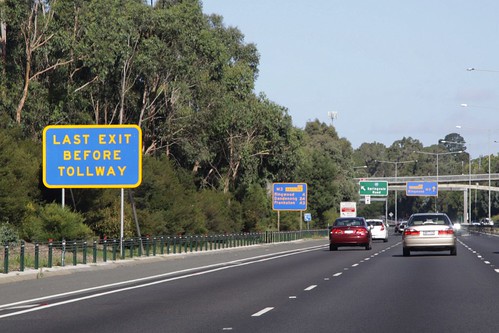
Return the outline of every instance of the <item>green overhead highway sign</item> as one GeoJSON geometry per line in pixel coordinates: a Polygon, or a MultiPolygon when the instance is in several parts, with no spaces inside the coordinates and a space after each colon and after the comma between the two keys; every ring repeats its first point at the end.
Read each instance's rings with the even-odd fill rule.
{"type": "Polygon", "coordinates": [[[359,194],[365,196],[387,196],[388,194],[388,185],[387,181],[361,181],[359,182],[360,186],[359,194]]]}

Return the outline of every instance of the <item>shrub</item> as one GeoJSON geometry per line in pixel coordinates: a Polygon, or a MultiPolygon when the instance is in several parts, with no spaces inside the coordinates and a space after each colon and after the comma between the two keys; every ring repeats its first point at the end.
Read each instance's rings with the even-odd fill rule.
{"type": "Polygon", "coordinates": [[[17,244],[19,240],[19,236],[15,229],[8,223],[3,223],[0,227],[0,244],[2,245],[6,243],[13,244],[17,244]]]}
{"type": "Polygon", "coordinates": [[[63,208],[57,204],[53,203],[47,205],[38,207],[33,213],[26,218],[23,224],[23,237],[27,240],[69,239],[80,239],[92,236],[92,232],[88,226],[84,224],[84,218],[78,213],[70,211],[68,208],[63,208]]]}

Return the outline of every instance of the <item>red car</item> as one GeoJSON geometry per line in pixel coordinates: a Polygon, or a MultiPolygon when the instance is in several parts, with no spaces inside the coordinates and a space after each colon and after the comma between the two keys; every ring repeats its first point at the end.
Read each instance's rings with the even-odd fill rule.
{"type": "Polygon", "coordinates": [[[330,243],[329,251],[336,251],[338,247],[351,246],[361,246],[365,248],[365,250],[370,250],[372,238],[370,228],[363,217],[345,217],[336,219],[333,225],[330,229],[329,237],[330,243]]]}

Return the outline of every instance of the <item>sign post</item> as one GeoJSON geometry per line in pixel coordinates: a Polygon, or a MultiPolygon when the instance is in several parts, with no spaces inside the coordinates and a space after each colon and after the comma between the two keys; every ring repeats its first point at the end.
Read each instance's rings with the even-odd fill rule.
{"type": "Polygon", "coordinates": [[[43,184],[49,188],[61,188],[63,192],[62,202],[64,207],[64,188],[121,188],[121,216],[120,251],[122,254],[124,233],[123,226],[124,188],[134,188],[139,186],[142,181],[142,133],[140,127],[133,125],[67,125],[57,126],[53,125],[45,127],[43,134],[43,184]]]}
{"type": "Polygon", "coordinates": [[[305,211],[307,208],[307,183],[273,183],[272,190],[272,208],[277,211],[278,215],[277,228],[279,232],[280,226],[280,214],[279,214],[281,210],[288,211],[305,211]]]}

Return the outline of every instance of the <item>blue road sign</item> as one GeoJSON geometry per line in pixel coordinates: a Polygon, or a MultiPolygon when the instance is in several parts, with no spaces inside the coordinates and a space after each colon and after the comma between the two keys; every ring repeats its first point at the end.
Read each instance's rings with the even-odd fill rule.
{"type": "Polygon", "coordinates": [[[303,183],[274,183],[273,186],[272,196],[272,200],[273,210],[296,211],[305,211],[307,208],[307,184],[303,183]]]}
{"type": "Polygon", "coordinates": [[[70,125],[66,126],[47,126],[43,132],[43,181],[46,187],[51,188],[131,188],[139,186],[142,180],[142,136],[141,129],[135,125],[70,125]]]}
{"type": "Polygon", "coordinates": [[[438,183],[436,182],[428,182],[421,181],[417,182],[407,182],[406,187],[406,195],[409,196],[437,196],[438,194],[438,183]]]}
{"type": "Polygon", "coordinates": [[[304,216],[304,221],[307,222],[311,222],[312,220],[311,213],[305,213],[304,216]]]}

